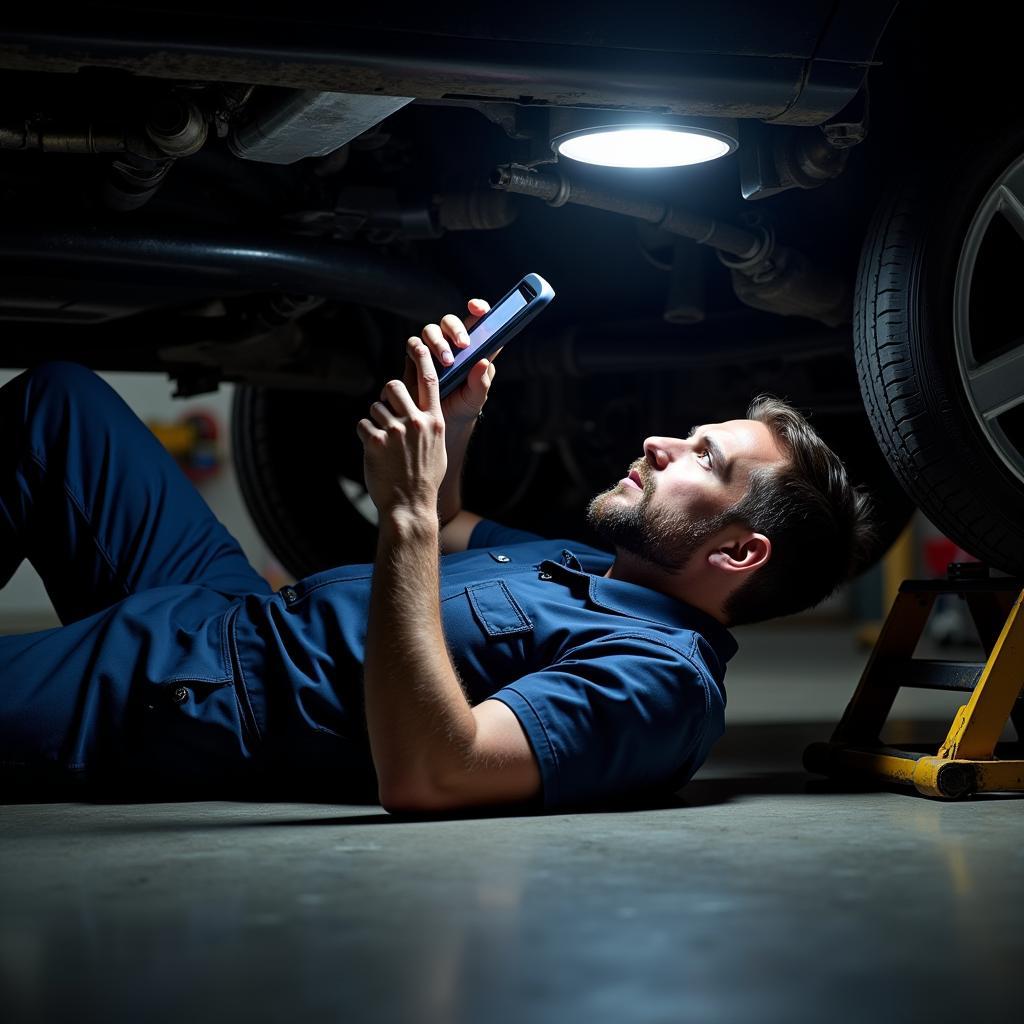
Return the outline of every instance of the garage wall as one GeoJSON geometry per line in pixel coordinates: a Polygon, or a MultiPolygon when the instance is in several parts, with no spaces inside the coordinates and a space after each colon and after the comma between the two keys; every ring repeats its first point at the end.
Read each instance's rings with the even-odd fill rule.
{"type": "MultiPolygon", "coordinates": [[[[277,587],[288,581],[283,571],[261,540],[243,503],[237,484],[230,451],[229,425],[233,385],[225,384],[215,393],[188,399],[172,399],[173,383],[161,375],[117,372],[101,374],[143,420],[174,422],[184,414],[200,410],[208,412],[215,418],[220,429],[218,446],[221,457],[221,468],[216,475],[199,483],[198,488],[215,513],[238,541],[253,566],[277,587]]],[[[49,627],[58,623],[41,581],[28,562],[23,564],[8,585],[0,591],[0,617],[5,631],[17,631],[49,627]]],[[[16,376],[17,371],[0,371],[0,386],[16,376]]]]}

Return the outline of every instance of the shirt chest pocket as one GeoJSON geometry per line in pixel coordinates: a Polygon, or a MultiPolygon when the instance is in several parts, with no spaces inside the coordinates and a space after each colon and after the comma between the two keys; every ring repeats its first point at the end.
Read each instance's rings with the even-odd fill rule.
{"type": "Polygon", "coordinates": [[[466,592],[474,617],[487,635],[496,638],[504,638],[532,633],[534,624],[503,581],[491,581],[466,587],[466,592]]]}

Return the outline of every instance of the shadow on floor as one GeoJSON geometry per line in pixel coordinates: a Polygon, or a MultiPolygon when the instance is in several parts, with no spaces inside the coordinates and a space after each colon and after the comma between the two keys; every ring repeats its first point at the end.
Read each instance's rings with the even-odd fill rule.
{"type": "MultiPolygon", "coordinates": [[[[830,737],[834,722],[733,724],[715,747],[707,763],[687,785],[674,796],[575,809],[571,813],[606,813],[610,811],[655,811],[705,807],[754,796],[863,792],[892,787],[834,781],[805,773],[802,766],[802,752],[808,744],[830,737]]],[[[359,801],[341,798],[332,800],[297,789],[271,793],[233,790],[213,793],[162,793],[158,795],[96,793],[51,783],[43,786],[25,785],[0,790],[0,804],[72,802],[124,807],[165,803],[209,803],[213,801],[230,801],[231,814],[222,820],[174,821],[106,822],[99,831],[179,831],[197,827],[225,829],[363,825],[398,825],[404,822],[535,815],[541,812],[527,808],[478,809],[464,814],[422,815],[393,815],[370,803],[359,809],[359,801]],[[267,807],[296,803],[349,808],[354,812],[320,817],[315,815],[278,817],[266,815],[267,807]],[[259,812],[238,818],[239,809],[250,803],[259,812]]],[[[903,735],[927,741],[943,733],[940,723],[903,723],[903,735]]]]}

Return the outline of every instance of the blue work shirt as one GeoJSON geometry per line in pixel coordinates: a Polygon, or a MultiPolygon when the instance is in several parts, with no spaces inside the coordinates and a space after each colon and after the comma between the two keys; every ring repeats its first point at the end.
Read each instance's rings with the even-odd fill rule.
{"type": "MultiPolygon", "coordinates": [[[[468,549],[441,558],[441,614],[448,651],[471,705],[492,697],[507,705],[518,718],[539,764],[545,808],[580,805],[678,789],[699,767],[724,729],[724,670],[737,645],[727,629],[705,613],[649,588],[603,577],[613,560],[611,554],[570,541],[551,540],[485,520],[474,528],[468,549]]],[[[236,663],[256,708],[265,709],[259,726],[281,760],[308,777],[332,776],[339,786],[373,783],[363,708],[362,675],[373,565],[353,565],[313,575],[271,596],[246,597],[233,625],[236,663]]]]}

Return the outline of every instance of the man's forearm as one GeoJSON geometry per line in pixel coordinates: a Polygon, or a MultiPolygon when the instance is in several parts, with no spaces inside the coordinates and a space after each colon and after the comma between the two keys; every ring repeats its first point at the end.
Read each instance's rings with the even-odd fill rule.
{"type": "Polygon", "coordinates": [[[459,424],[449,424],[446,429],[445,440],[447,459],[447,472],[438,493],[438,514],[442,527],[450,521],[462,510],[461,481],[467,448],[476,423],[475,419],[459,424]]]}
{"type": "Polygon", "coordinates": [[[434,515],[425,513],[413,519],[407,517],[381,523],[371,597],[364,671],[365,707],[371,748],[384,806],[408,806],[422,803],[450,772],[456,772],[475,738],[476,722],[447,653],[440,616],[438,526],[434,515]]]}

